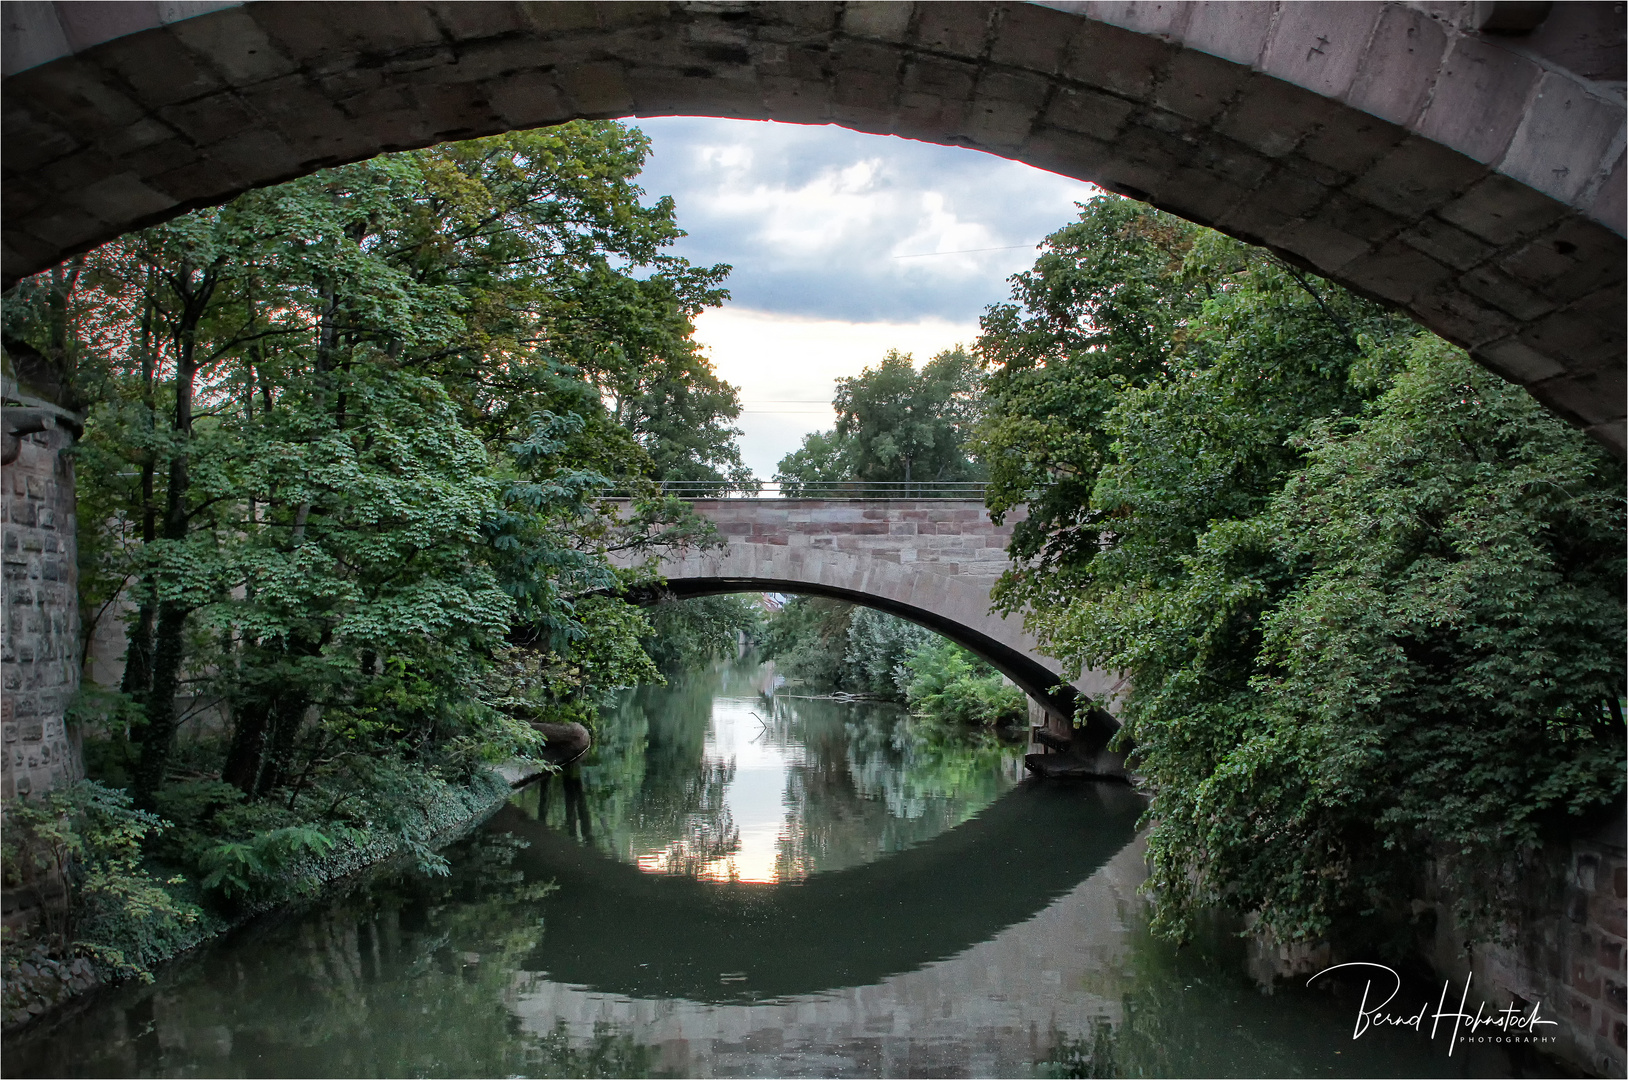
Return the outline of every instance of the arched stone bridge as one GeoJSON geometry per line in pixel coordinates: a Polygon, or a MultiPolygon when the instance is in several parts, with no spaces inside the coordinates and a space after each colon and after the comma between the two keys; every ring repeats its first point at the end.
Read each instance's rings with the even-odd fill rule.
{"type": "Polygon", "coordinates": [[[825,124],[976,148],[1106,186],[1271,249],[1340,283],[1393,302],[1622,454],[1624,445],[1624,19],[1614,3],[1366,2],[745,3],[299,2],[70,3],[10,0],[4,5],[4,274],[8,282],[137,227],[265,185],[378,153],[582,118],[697,114],[825,124]]]}
{"type": "Polygon", "coordinates": [[[990,662],[1057,720],[1073,716],[1076,693],[1107,701],[1121,689],[1118,677],[1088,670],[1074,685],[1061,687],[1058,662],[1042,654],[1020,618],[991,612],[990,590],[1010,562],[1005,550],[1021,511],[1009,515],[1006,524],[995,526],[981,501],[954,499],[740,499],[694,499],[695,510],[715,525],[725,542],[721,549],[680,551],[660,563],[667,595],[679,598],[742,592],[782,592],[823,596],[849,601],[897,615],[942,634],[990,662]]]}

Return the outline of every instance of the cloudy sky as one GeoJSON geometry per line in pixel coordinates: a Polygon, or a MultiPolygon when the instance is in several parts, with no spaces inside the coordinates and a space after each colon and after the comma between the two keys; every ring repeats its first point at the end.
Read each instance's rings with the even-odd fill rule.
{"type": "Polygon", "coordinates": [[[823,127],[695,118],[634,120],[653,141],[642,184],[651,196],[673,195],[680,225],[690,234],[673,250],[697,263],[730,263],[731,303],[698,319],[698,334],[723,378],[740,387],[747,412],[741,419],[743,455],[758,477],[769,478],[781,456],[797,448],[804,433],[832,426],[830,400],[836,376],[857,374],[893,347],[913,354],[919,362],[959,342],[971,343],[983,308],[1008,297],[1007,277],[1033,263],[1035,243],[1076,216],[1074,204],[1095,194],[1092,186],[981,153],[823,127]]]}

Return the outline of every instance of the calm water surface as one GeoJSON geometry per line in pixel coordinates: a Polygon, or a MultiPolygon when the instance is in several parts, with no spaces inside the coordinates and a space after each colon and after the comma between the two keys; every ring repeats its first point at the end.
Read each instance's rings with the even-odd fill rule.
{"type": "Polygon", "coordinates": [[[747,662],[631,694],[602,723],[593,755],[572,772],[526,790],[451,854],[451,877],[384,876],[297,914],[258,924],[163,972],[153,986],[117,989],[58,1026],[7,1040],[5,1075],[192,1076],[1510,1076],[1502,1055],[1396,1030],[1351,1037],[1361,987],[1263,994],[1246,974],[1242,944],[1224,933],[1179,953],[1149,937],[1136,889],[1144,873],[1134,829],[1142,804],[1125,787],[1022,784],[1020,748],[930,752],[914,744],[897,709],[768,695],[761,668],[747,662]]]}

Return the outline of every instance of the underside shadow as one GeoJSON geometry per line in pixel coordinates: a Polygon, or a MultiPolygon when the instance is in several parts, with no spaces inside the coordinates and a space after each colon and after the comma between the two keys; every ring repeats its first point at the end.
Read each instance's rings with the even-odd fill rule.
{"type": "Polygon", "coordinates": [[[531,881],[555,881],[560,888],[544,902],[546,925],[543,943],[526,966],[560,982],[633,997],[678,997],[720,1003],[800,995],[841,987],[866,985],[956,954],[1037,913],[1101,867],[1132,840],[1144,800],[1123,786],[1110,784],[1063,785],[1028,783],[1014,789],[970,820],[925,843],[858,867],[815,875],[796,885],[727,884],[641,871],[543,825],[511,804],[493,822],[530,843],[516,861],[531,881]]]}

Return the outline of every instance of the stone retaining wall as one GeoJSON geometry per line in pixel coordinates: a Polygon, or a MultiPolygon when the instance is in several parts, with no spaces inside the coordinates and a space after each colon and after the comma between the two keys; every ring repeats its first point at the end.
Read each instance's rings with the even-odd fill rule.
{"type": "Polygon", "coordinates": [[[3,722],[3,757],[0,761],[0,799],[48,790],[83,774],[78,749],[66,728],[65,713],[80,684],[80,656],[74,472],[70,454],[71,434],[52,426],[39,433],[23,436],[16,460],[0,468],[0,563],[3,567],[3,615],[0,620],[0,713],[3,722]]]}
{"type": "Polygon", "coordinates": [[[1443,977],[1453,979],[1455,990],[1471,978],[1470,1007],[1483,1000],[1500,1008],[1512,1004],[1527,1013],[1537,1004],[1540,1018],[1556,1021],[1559,1026],[1543,1030],[1559,1039],[1543,1050],[1597,1077],[1628,1076],[1628,998],[1625,992],[1625,946],[1628,942],[1628,862],[1625,858],[1624,823],[1620,818],[1613,828],[1544,851],[1521,880],[1503,885],[1518,895],[1522,917],[1506,928],[1510,939],[1504,944],[1480,943],[1467,947],[1451,912],[1451,896],[1437,896],[1438,925],[1430,961],[1443,977]]]}

